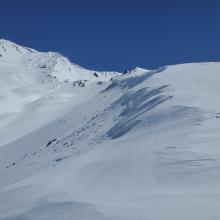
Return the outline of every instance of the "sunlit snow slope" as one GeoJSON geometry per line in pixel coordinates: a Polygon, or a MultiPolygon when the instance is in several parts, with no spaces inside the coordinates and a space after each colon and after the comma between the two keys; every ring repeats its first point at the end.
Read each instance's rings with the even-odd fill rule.
{"type": "Polygon", "coordinates": [[[155,70],[133,69],[122,74],[109,72],[98,72],[87,70],[73,64],[66,58],[56,53],[44,53],[20,46],[8,41],[0,40],[0,208],[0,220],[71,220],[178,220],[220,220],[220,95],[220,63],[205,63],[185,64],[163,67],[155,70]]]}
{"type": "Polygon", "coordinates": [[[84,69],[82,67],[72,64],[68,59],[57,53],[50,52],[46,53],[40,52],[17,45],[9,41],[4,40],[0,40],[0,121],[0,146],[21,137],[63,115],[69,111],[68,108],[94,95],[99,90],[102,83],[109,80],[113,77],[118,75],[118,73],[106,72],[97,72],[84,69]],[[90,92],[80,89],[78,89],[86,86],[90,92]],[[93,85],[91,89],[91,84],[93,85]]]}

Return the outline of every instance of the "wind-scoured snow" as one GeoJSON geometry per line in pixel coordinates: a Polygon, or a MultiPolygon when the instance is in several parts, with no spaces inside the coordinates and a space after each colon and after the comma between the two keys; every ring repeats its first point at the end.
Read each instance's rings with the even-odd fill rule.
{"type": "Polygon", "coordinates": [[[184,64],[164,67],[154,70],[146,70],[139,68],[127,71],[124,74],[90,71],[71,63],[68,59],[57,53],[46,53],[19,46],[9,41],[0,40],[0,120],[0,220],[52,220],[56,219],[101,220],[156,220],[196,220],[219,220],[220,196],[220,134],[220,63],[200,63],[184,64]]]}

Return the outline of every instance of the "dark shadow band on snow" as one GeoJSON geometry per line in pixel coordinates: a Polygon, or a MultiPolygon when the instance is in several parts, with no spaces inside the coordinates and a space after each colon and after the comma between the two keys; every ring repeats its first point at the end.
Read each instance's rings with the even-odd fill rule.
{"type": "Polygon", "coordinates": [[[142,125],[150,122],[148,121],[153,121],[158,124],[166,122],[166,123],[175,122],[180,123],[192,124],[200,122],[204,119],[203,114],[198,108],[189,106],[166,106],[162,108],[159,112],[151,111],[154,108],[172,98],[174,96],[162,94],[165,89],[169,87],[168,85],[164,85],[160,87],[152,89],[146,88],[141,89],[134,92],[128,92],[120,97],[114,104],[113,102],[112,108],[124,107],[123,108],[119,116],[119,121],[111,128],[110,128],[106,134],[107,137],[114,139],[121,137],[127,133],[136,126],[142,123],[142,125]]]}
{"type": "Polygon", "coordinates": [[[141,122],[140,117],[140,116],[154,108],[160,104],[172,98],[172,96],[164,95],[160,94],[168,87],[168,85],[164,85],[160,87],[159,88],[150,90],[147,88],[141,89],[137,91],[134,93],[129,93],[129,92],[124,95],[115,102],[112,107],[123,106],[124,108],[120,114],[119,116],[120,118],[119,122],[114,126],[107,132],[107,136],[112,138],[113,139],[117,138],[122,136],[128,132],[138,124],[141,122]]]}

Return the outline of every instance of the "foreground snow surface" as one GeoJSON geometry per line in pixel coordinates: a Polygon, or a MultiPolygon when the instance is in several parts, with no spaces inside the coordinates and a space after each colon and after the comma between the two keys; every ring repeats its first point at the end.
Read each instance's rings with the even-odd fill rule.
{"type": "Polygon", "coordinates": [[[123,220],[220,220],[220,214],[220,95],[220,63],[199,63],[170,66],[151,71],[137,68],[124,74],[112,73],[101,73],[83,69],[71,63],[65,58],[55,53],[43,53],[0,39],[0,110],[0,220],[123,220]]]}

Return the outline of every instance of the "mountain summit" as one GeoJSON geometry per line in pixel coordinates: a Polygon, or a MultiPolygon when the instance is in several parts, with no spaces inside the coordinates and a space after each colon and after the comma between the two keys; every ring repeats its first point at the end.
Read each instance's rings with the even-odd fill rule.
{"type": "Polygon", "coordinates": [[[12,60],[17,60],[20,56],[25,55],[36,52],[38,51],[29,48],[23,47],[12,42],[7,40],[1,39],[0,40],[0,57],[1,59],[4,58],[12,60]]]}
{"type": "Polygon", "coordinates": [[[36,71],[52,76],[58,79],[59,82],[67,81],[71,82],[79,80],[90,81],[105,81],[120,74],[116,72],[101,72],[97,71],[87,70],[79,66],[80,65],[73,64],[65,57],[58,53],[52,52],[41,52],[25,47],[16,44],[10,41],[1,39],[0,42],[0,62],[16,62],[17,65],[30,67],[36,71]]]}

